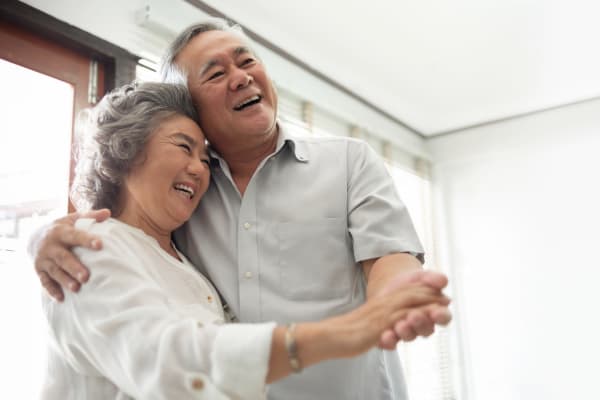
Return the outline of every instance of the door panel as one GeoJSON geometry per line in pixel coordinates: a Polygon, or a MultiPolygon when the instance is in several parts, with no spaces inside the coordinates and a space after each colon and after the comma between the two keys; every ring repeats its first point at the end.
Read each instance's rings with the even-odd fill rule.
{"type": "MultiPolygon", "coordinates": [[[[67,212],[67,195],[73,169],[71,146],[73,134],[73,122],[80,110],[91,105],[88,100],[88,87],[91,59],[18,27],[0,20],[0,266],[3,276],[0,280],[0,292],[3,300],[0,304],[0,313],[3,319],[0,341],[0,376],[7,377],[0,386],[0,398],[37,399],[45,373],[46,327],[40,305],[40,284],[24,251],[27,241],[34,230],[67,212]]],[[[104,69],[98,65],[98,98],[104,92],[104,69]]]]}

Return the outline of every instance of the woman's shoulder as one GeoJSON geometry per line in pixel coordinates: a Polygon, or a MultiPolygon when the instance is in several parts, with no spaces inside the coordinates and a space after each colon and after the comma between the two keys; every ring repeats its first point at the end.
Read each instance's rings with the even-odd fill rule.
{"type": "Polygon", "coordinates": [[[94,218],[79,218],[75,223],[75,228],[94,234],[99,235],[105,235],[116,232],[123,230],[123,224],[113,218],[109,218],[101,222],[97,222],[94,218]]]}
{"type": "Polygon", "coordinates": [[[155,252],[155,246],[141,230],[114,219],[109,219],[102,222],[86,219],[80,219],[74,224],[77,228],[92,234],[100,239],[102,243],[102,248],[97,250],[78,246],[72,250],[79,259],[91,272],[90,282],[95,280],[97,283],[107,279],[112,279],[118,276],[122,280],[124,275],[138,278],[142,276],[146,277],[156,262],[152,256],[155,252]]]}
{"type": "Polygon", "coordinates": [[[95,219],[89,218],[80,218],[75,223],[76,228],[97,236],[103,239],[108,238],[118,239],[119,241],[138,240],[142,237],[148,236],[139,229],[113,218],[109,218],[101,222],[97,222],[95,219]]]}
{"type": "Polygon", "coordinates": [[[86,254],[101,254],[105,256],[109,253],[118,252],[123,252],[128,253],[132,250],[131,246],[140,241],[138,236],[142,236],[137,229],[111,217],[103,222],[98,222],[90,218],[80,218],[75,223],[76,228],[94,235],[100,238],[103,244],[102,248],[104,251],[91,250],[79,247],[75,248],[76,253],[86,254]]]}

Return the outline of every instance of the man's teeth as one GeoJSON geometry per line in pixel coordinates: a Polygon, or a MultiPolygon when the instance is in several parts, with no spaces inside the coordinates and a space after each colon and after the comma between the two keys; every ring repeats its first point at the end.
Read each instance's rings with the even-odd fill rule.
{"type": "Polygon", "coordinates": [[[240,103],[233,108],[238,111],[245,107],[253,103],[260,101],[261,97],[260,95],[256,95],[254,96],[249,98],[240,103]]]}
{"type": "Polygon", "coordinates": [[[173,187],[177,190],[179,190],[185,192],[189,195],[190,199],[194,194],[194,190],[190,187],[186,185],[182,184],[177,184],[173,187]]]}

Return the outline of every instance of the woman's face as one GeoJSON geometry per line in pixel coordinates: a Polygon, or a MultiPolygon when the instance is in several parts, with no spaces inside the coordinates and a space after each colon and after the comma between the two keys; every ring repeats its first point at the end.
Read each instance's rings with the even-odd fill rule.
{"type": "Polygon", "coordinates": [[[132,170],[125,179],[122,203],[122,216],[127,222],[139,227],[148,227],[161,232],[171,232],[189,219],[208,186],[210,177],[209,162],[203,132],[193,120],[181,115],[176,115],[163,120],[152,134],[144,149],[135,161],[132,170]]]}

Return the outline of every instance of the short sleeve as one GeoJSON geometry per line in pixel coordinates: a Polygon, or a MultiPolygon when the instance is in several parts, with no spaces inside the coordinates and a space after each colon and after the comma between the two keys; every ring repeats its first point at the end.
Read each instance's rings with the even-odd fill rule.
{"type": "Polygon", "coordinates": [[[356,261],[362,261],[383,256],[394,253],[410,253],[414,255],[423,263],[424,258],[423,249],[415,230],[407,208],[401,200],[393,181],[382,159],[364,142],[353,140],[348,143],[347,167],[348,171],[348,219],[349,231],[353,241],[354,253],[356,261]]]}

